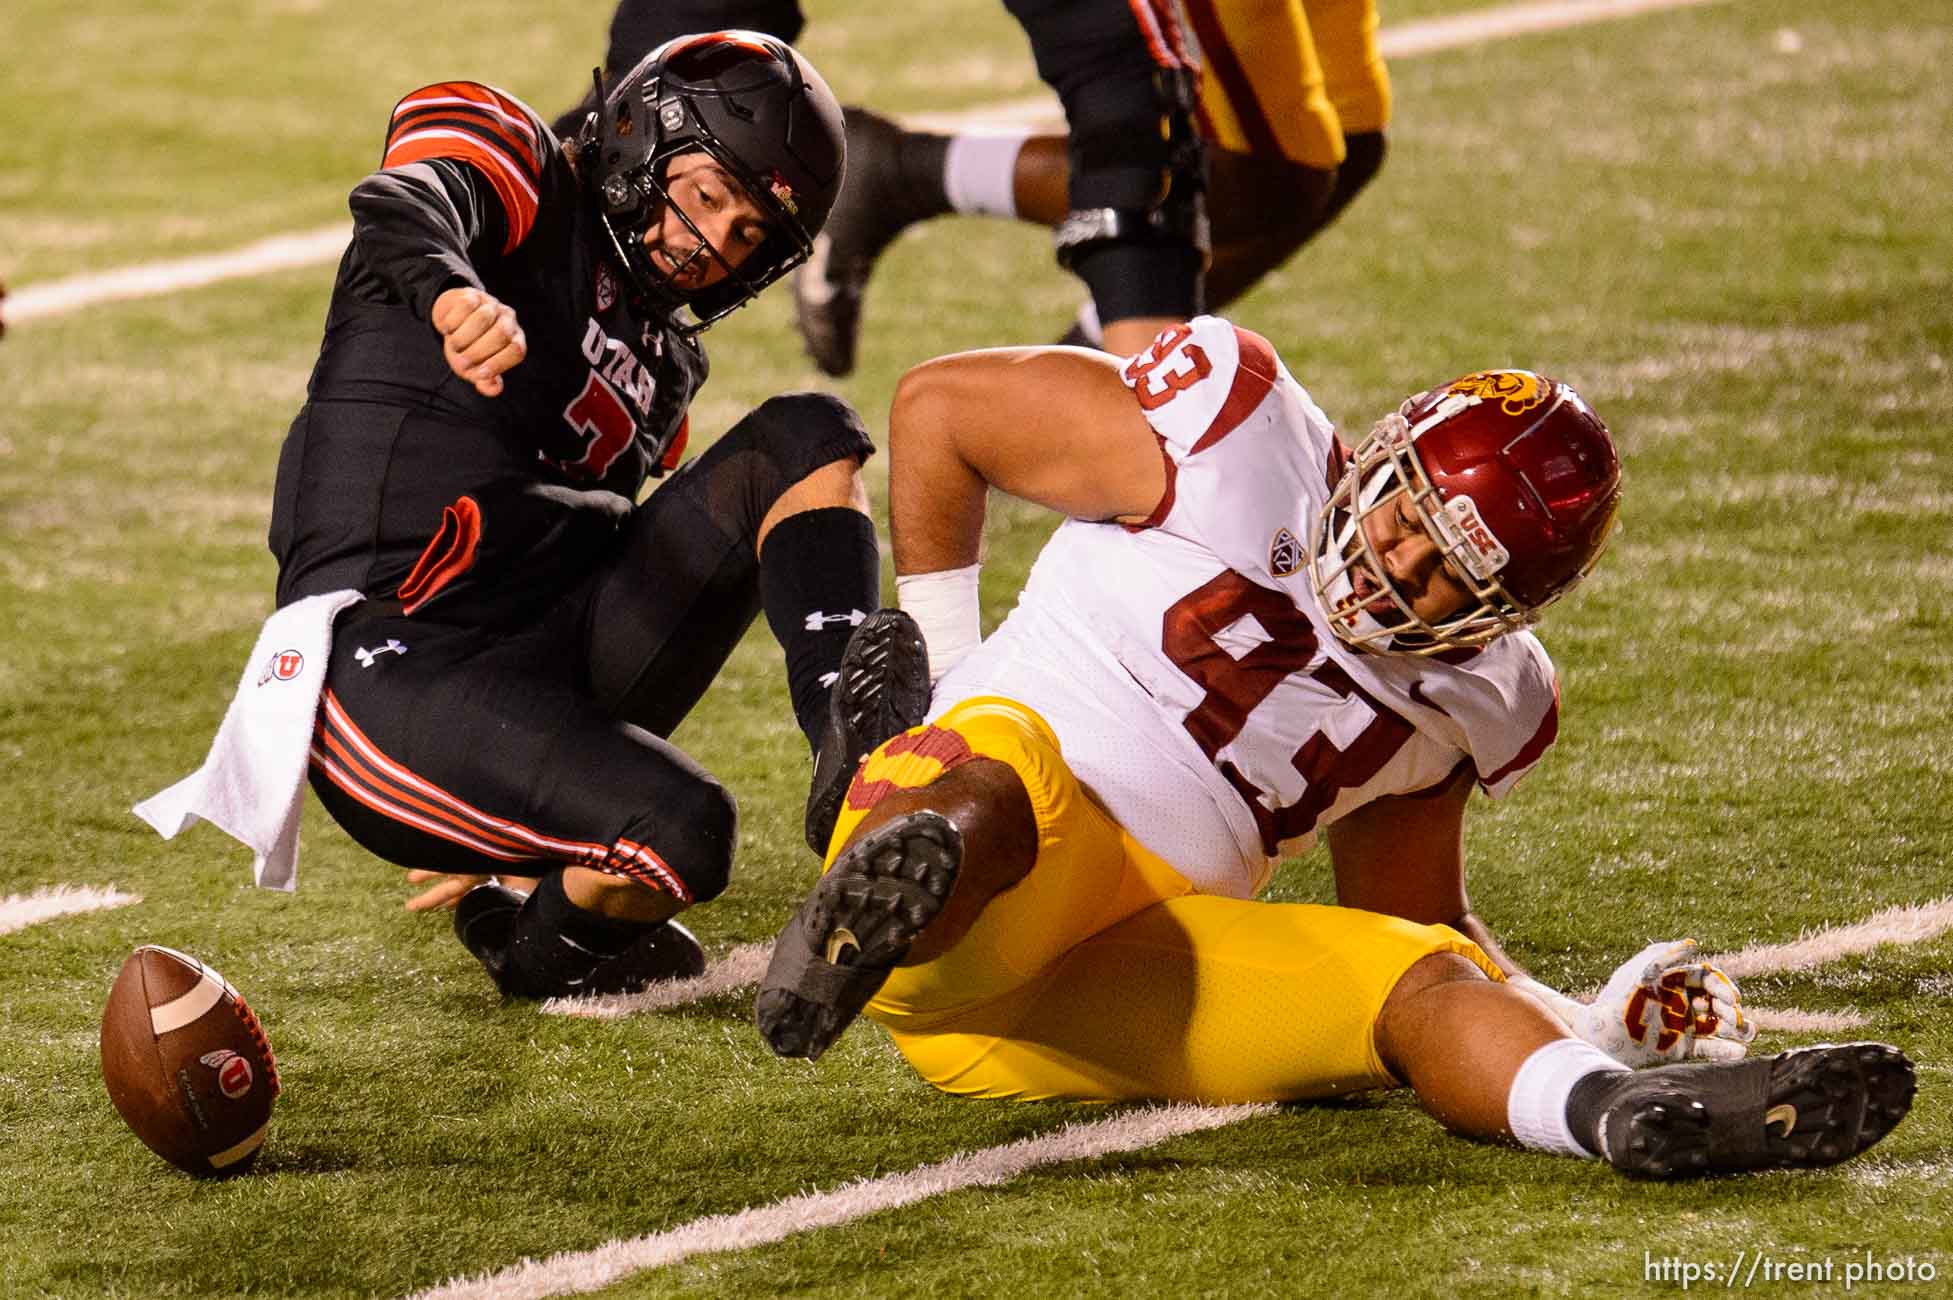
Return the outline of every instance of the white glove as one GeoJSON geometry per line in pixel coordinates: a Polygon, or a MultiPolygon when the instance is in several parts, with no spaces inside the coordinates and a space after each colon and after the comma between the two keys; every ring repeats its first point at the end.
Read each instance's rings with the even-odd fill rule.
{"type": "Polygon", "coordinates": [[[1740,1059],[1758,1030],[1743,1013],[1739,991],[1733,981],[1716,967],[1700,960],[1696,940],[1654,942],[1619,967],[1591,1004],[1579,1002],[1525,976],[1512,980],[1512,985],[1541,1001],[1578,1036],[1630,1067],[1695,1059],[1740,1059]]]}

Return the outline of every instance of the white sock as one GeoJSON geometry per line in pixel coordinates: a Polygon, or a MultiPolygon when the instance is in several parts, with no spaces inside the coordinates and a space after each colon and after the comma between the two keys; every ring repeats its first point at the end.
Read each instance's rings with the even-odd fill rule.
{"type": "Polygon", "coordinates": [[[898,575],[896,579],[899,606],[915,618],[926,645],[932,686],[981,643],[979,596],[980,564],[954,570],[898,575]]]}
{"type": "Polygon", "coordinates": [[[1015,218],[1014,175],[1015,161],[1030,133],[1026,131],[1003,132],[991,130],[955,134],[948,144],[945,161],[944,188],[954,212],[1015,218]]]}
{"type": "Polygon", "coordinates": [[[1575,1138],[1567,1122],[1566,1107],[1575,1083],[1591,1074],[1604,1071],[1625,1071],[1628,1067],[1581,1039],[1567,1038],[1552,1041],[1535,1050],[1522,1064],[1513,1081],[1507,1099],[1508,1124],[1516,1139],[1525,1147],[1583,1158],[1598,1157],[1575,1138]]]}

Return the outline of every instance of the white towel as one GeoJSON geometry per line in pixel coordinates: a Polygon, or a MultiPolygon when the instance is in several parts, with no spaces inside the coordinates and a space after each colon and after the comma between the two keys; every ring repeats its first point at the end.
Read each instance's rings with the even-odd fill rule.
{"type": "Polygon", "coordinates": [[[201,817],[254,850],[254,880],[259,887],[294,891],[301,807],[317,709],[324,685],[334,619],[341,610],[363,598],[359,591],[348,589],[303,598],[272,613],[263,626],[235,694],[201,768],[132,809],[168,840],[201,817]]]}

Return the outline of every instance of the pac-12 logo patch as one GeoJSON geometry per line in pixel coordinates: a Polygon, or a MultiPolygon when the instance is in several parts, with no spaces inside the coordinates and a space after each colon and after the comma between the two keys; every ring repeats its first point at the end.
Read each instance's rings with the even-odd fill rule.
{"type": "Polygon", "coordinates": [[[599,313],[608,312],[616,301],[616,284],[613,276],[608,267],[599,263],[596,272],[595,289],[596,303],[599,313]]]}
{"type": "Polygon", "coordinates": [[[257,684],[262,685],[273,680],[290,681],[298,677],[304,667],[304,658],[301,652],[294,649],[286,649],[274,653],[268,658],[257,684]]]}
{"type": "Polygon", "coordinates": [[[221,1049],[204,1054],[199,1058],[200,1063],[216,1071],[219,1088],[226,1097],[235,1100],[244,1097],[251,1088],[254,1076],[252,1068],[247,1059],[228,1049],[221,1049]]]}
{"type": "Polygon", "coordinates": [[[1269,560],[1270,572],[1277,577],[1287,577],[1298,571],[1302,566],[1305,558],[1301,544],[1288,528],[1280,527],[1274,537],[1271,546],[1269,560]]]}

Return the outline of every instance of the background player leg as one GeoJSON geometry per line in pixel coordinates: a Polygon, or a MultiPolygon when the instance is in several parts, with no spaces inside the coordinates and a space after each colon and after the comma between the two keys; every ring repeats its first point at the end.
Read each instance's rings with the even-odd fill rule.
{"type": "Polygon", "coordinates": [[[1058,228],[1059,260],[1090,287],[1098,318],[1113,326],[1112,348],[1137,351],[1162,327],[1198,312],[1205,237],[1201,223],[1201,145],[1192,123],[1191,75],[1173,19],[1144,4],[1010,0],[1007,6],[1029,36],[1040,75],[1063,102],[1070,134],[1025,141],[981,132],[958,138],[908,131],[866,110],[848,110],[849,176],[810,261],[795,277],[796,320],[811,357],[830,375],[851,373],[865,285],[881,251],[909,224],[951,211],[1013,215],[1058,228]]]}

